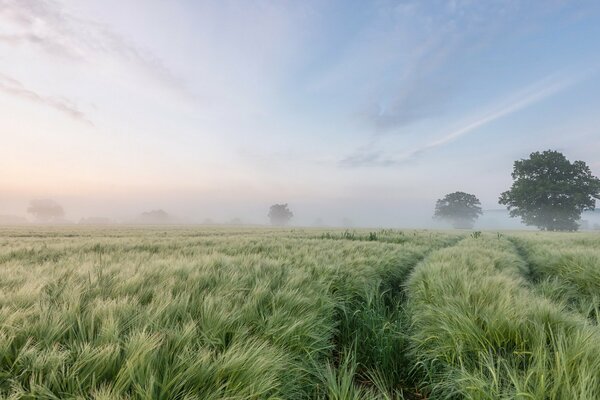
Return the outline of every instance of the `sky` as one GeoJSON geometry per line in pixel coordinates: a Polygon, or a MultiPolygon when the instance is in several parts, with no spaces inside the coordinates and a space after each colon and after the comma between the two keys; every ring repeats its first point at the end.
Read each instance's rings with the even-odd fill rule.
{"type": "Polygon", "coordinates": [[[600,3],[596,1],[384,1],[328,1],[0,0],[0,214],[25,215],[28,201],[35,198],[51,198],[62,204],[70,220],[97,215],[122,220],[152,209],[161,209],[192,222],[210,218],[221,222],[239,216],[244,222],[265,223],[270,203],[289,203],[296,224],[308,225],[318,218],[333,226],[347,220],[358,226],[419,226],[430,222],[436,198],[457,190],[476,194],[485,209],[498,209],[498,195],[510,186],[513,162],[539,150],[561,150],[569,159],[586,161],[596,176],[600,173],[600,3]]]}

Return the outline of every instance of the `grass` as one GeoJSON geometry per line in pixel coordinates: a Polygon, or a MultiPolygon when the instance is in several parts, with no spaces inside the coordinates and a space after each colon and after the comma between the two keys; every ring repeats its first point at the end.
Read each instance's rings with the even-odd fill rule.
{"type": "Polygon", "coordinates": [[[466,239],[456,246],[438,252],[427,259],[412,275],[409,282],[410,302],[412,355],[417,360],[424,385],[434,398],[501,399],[600,399],[600,330],[580,315],[572,313],[562,305],[536,293],[524,278],[528,272],[528,266],[508,240],[490,235],[485,237],[466,239]]]}
{"type": "Polygon", "coordinates": [[[346,351],[354,337],[346,337],[355,322],[352,306],[378,293],[383,281],[404,273],[435,248],[451,243],[452,235],[421,233],[400,245],[385,242],[393,233],[381,235],[382,241],[329,241],[319,239],[319,233],[298,231],[236,230],[82,230],[59,230],[6,231],[0,244],[0,378],[0,393],[7,398],[257,399],[262,398],[300,399],[327,396],[328,371],[341,365],[333,359],[346,351]]]}
{"type": "Polygon", "coordinates": [[[344,230],[237,228],[84,228],[21,227],[0,229],[0,399],[356,399],[600,399],[600,331],[597,325],[599,284],[598,237],[587,234],[488,233],[379,230],[344,230]]]}
{"type": "Polygon", "coordinates": [[[583,315],[596,322],[600,319],[600,235],[536,234],[529,235],[518,235],[512,239],[529,263],[530,267],[530,280],[535,283],[538,291],[546,297],[564,305],[570,309],[583,315]]]}

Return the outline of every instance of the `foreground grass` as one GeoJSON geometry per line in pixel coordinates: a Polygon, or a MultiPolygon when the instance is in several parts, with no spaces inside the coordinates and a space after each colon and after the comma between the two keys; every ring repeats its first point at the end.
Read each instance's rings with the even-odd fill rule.
{"type": "Polygon", "coordinates": [[[384,376],[386,384],[396,385],[400,379],[388,380],[400,366],[390,352],[398,347],[381,348],[382,341],[402,341],[386,324],[388,317],[364,316],[375,298],[404,277],[428,252],[451,243],[456,238],[447,234],[382,232],[377,240],[326,240],[313,231],[224,230],[202,231],[177,229],[73,231],[58,229],[47,231],[21,229],[4,233],[0,242],[0,395],[6,398],[76,399],[258,399],[347,398],[344,389],[360,397],[378,397],[377,390],[361,389],[355,384],[358,376],[384,376]],[[371,342],[350,355],[358,333],[371,342]],[[385,358],[384,370],[376,365],[385,358]]]}
{"type": "Polygon", "coordinates": [[[594,235],[512,234],[500,235],[418,231],[330,231],[306,229],[62,228],[0,229],[0,399],[361,399],[600,399],[600,330],[598,326],[599,256],[600,240],[594,235]]]}
{"type": "Polygon", "coordinates": [[[509,240],[485,235],[479,239],[469,238],[454,247],[439,251],[431,256],[415,270],[409,281],[412,353],[420,368],[424,385],[433,398],[501,399],[600,399],[600,330],[580,315],[572,313],[560,303],[556,303],[532,291],[524,277],[529,275],[528,267],[509,240]]]}
{"type": "Polygon", "coordinates": [[[600,235],[573,235],[556,233],[548,234],[516,235],[511,238],[529,264],[529,278],[535,284],[536,290],[544,296],[556,302],[597,322],[600,315],[600,235]]]}

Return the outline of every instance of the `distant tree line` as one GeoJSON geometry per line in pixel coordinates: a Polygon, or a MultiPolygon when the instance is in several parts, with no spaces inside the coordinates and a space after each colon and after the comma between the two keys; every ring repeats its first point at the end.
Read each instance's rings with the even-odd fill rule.
{"type": "MultiPolygon", "coordinates": [[[[548,150],[529,154],[529,158],[515,161],[512,174],[513,182],[511,187],[500,195],[499,203],[506,206],[511,217],[520,217],[522,222],[529,226],[535,226],[542,230],[557,231],[576,231],[580,226],[581,215],[583,211],[595,209],[596,199],[600,199],[600,179],[592,175],[590,168],[582,161],[570,162],[561,152],[548,150]]],[[[449,222],[455,229],[471,229],[482,212],[480,200],[473,194],[460,191],[447,194],[435,203],[434,218],[449,222]]],[[[60,222],[64,216],[64,210],[58,203],[49,199],[37,199],[31,201],[27,210],[39,222],[60,222]]],[[[267,217],[273,226],[285,226],[289,224],[294,215],[287,203],[271,205],[267,217]]],[[[176,221],[163,210],[152,210],[141,215],[137,220],[148,223],[163,223],[176,221]]],[[[234,218],[229,224],[239,225],[243,222],[238,218],[234,218]]],[[[344,222],[344,226],[349,226],[351,222],[344,222]]],[[[322,225],[322,220],[317,224],[322,225]]]]}
{"type": "MultiPolygon", "coordinates": [[[[547,151],[531,153],[528,159],[515,161],[512,174],[513,183],[509,190],[502,193],[499,198],[499,203],[506,206],[511,217],[520,217],[523,223],[529,226],[535,226],[542,230],[555,231],[574,231],[579,228],[582,211],[594,210],[596,199],[600,199],[600,179],[592,175],[590,168],[582,161],[570,162],[561,152],[548,150],[547,151]]],[[[480,202],[475,195],[462,192],[454,192],[437,201],[435,209],[434,218],[446,220],[456,228],[472,228],[476,220],[482,213],[480,202]]]]}

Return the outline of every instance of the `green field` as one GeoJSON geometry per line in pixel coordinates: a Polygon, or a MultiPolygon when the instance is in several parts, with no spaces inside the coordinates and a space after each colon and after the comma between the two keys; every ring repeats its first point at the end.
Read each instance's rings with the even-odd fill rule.
{"type": "Polygon", "coordinates": [[[365,231],[247,228],[153,228],[17,227],[0,229],[0,399],[10,399],[430,399],[600,399],[600,235],[576,233],[485,233],[395,230],[365,231]]]}

